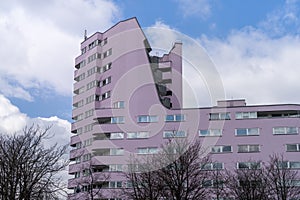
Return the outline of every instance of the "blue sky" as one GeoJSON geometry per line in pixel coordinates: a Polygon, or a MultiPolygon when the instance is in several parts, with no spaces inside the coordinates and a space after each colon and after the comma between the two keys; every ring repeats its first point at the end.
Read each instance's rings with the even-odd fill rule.
{"type": "MultiPolygon", "coordinates": [[[[153,27],[162,27],[182,33],[203,47],[214,63],[223,82],[226,98],[246,98],[249,104],[298,103],[300,98],[298,80],[300,57],[300,41],[299,37],[300,27],[300,0],[267,0],[263,1],[255,0],[166,0],[162,1],[118,0],[113,1],[95,0],[52,0],[46,1],[22,0],[12,0],[0,3],[0,30],[1,38],[0,57],[2,61],[0,65],[0,119],[7,125],[0,125],[0,131],[13,131],[18,130],[28,123],[47,123],[51,121],[57,126],[62,126],[69,132],[68,124],[71,120],[74,58],[79,55],[79,45],[82,40],[84,29],[88,30],[89,35],[97,31],[103,31],[119,21],[132,17],[137,17],[142,28],[153,27]],[[9,124],[15,128],[7,128],[9,124]]],[[[196,87],[201,91],[197,78],[191,77],[196,87]]],[[[161,37],[157,44],[162,43],[168,35],[161,37]]],[[[148,34],[150,42],[153,35],[148,34]]]]}

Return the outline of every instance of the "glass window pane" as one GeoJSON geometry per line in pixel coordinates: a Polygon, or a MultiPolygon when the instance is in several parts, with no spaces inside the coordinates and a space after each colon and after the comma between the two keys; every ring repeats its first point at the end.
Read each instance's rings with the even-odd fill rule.
{"type": "Polygon", "coordinates": [[[231,152],[231,146],[223,146],[223,152],[231,152]]]}
{"type": "Polygon", "coordinates": [[[148,116],[138,116],[138,122],[148,122],[148,116]]]}
{"type": "Polygon", "coordinates": [[[199,133],[200,136],[205,136],[209,135],[208,132],[209,134],[208,130],[200,130],[199,133]]]}
{"type": "Polygon", "coordinates": [[[257,128],[249,128],[248,131],[248,135],[259,135],[259,129],[257,128]]]}
{"type": "Polygon", "coordinates": [[[283,127],[277,127],[273,128],[273,134],[285,134],[285,128],[283,127]]]}
{"type": "Polygon", "coordinates": [[[298,131],[297,127],[287,127],[286,129],[286,133],[289,134],[294,134],[298,133],[298,131]]]}
{"type": "Polygon", "coordinates": [[[247,129],[236,129],[236,135],[240,136],[245,135],[247,135],[247,129]]]}
{"type": "Polygon", "coordinates": [[[175,120],[178,121],[184,121],[184,115],[176,115],[176,116],[175,120]]]}
{"type": "Polygon", "coordinates": [[[218,136],[223,135],[220,133],[222,133],[220,129],[211,129],[210,132],[212,136],[218,136]]]}
{"type": "Polygon", "coordinates": [[[292,151],[293,152],[297,151],[297,144],[287,144],[286,148],[287,146],[287,151],[292,151]]]}
{"type": "Polygon", "coordinates": [[[259,152],[259,145],[249,145],[249,151],[252,152],[259,152]]]}
{"type": "Polygon", "coordinates": [[[300,162],[290,162],[290,168],[295,169],[299,169],[300,167],[300,162]]]}
{"type": "Polygon", "coordinates": [[[238,148],[238,152],[248,152],[248,145],[239,145],[238,148]]]}
{"type": "Polygon", "coordinates": [[[137,133],[135,132],[128,132],[127,134],[127,138],[136,138],[137,137],[137,133]]]}
{"type": "Polygon", "coordinates": [[[174,121],[174,115],[167,115],[165,121],[174,121]]]}

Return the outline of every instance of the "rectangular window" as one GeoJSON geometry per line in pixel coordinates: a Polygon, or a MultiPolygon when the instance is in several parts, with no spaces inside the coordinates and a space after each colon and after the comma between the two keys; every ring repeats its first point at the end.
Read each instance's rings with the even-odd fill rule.
{"type": "Polygon", "coordinates": [[[232,146],[227,145],[225,146],[213,146],[211,149],[211,153],[231,153],[232,151],[232,146]]]}
{"type": "Polygon", "coordinates": [[[259,169],[260,167],[260,163],[258,162],[238,162],[237,165],[237,169],[259,169]]]}
{"type": "Polygon", "coordinates": [[[107,38],[105,38],[105,39],[101,41],[101,46],[103,46],[107,44],[107,38]]]}
{"type": "Polygon", "coordinates": [[[124,149],[122,148],[111,148],[110,151],[110,155],[124,155],[124,149]]]}
{"type": "Polygon", "coordinates": [[[178,122],[185,121],[185,115],[181,114],[177,114],[173,115],[166,115],[165,120],[167,122],[178,122]]]}
{"type": "Polygon", "coordinates": [[[81,54],[82,54],[86,53],[87,49],[86,47],[85,47],[81,49],[81,54]]]}
{"type": "Polygon", "coordinates": [[[82,61],[76,65],[75,66],[76,70],[77,69],[83,68],[86,64],[86,61],[84,60],[82,61]]]}
{"type": "Polygon", "coordinates": [[[86,90],[88,90],[94,87],[97,87],[99,84],[100,83],[96,80],[95,80],[91,82],[86,85],[86,90]]]}
{"type": "Polygon", "coordinates": [[[101,81],[99,86],[102,87],[110,83],[111,83],[111,77],[109,77],[107,78],[102,81],[101,81]]]}
{"type": "Polygon", "coordinates": [[[87,76],[90,76],[95,73],[99,73],[100,72],[100,68],[101,67],[95,66],[94,67],[88,70],[87,72],[87,76]]]}
{"type": "Polygon", "coordinates": [[[257,117],[257,112],[236,112],[235,116],[237,120],[238,119],[256,119],[257,117]]]}
{"type": "Polygon", "coordinates": [[[203,181],[203,187],[208,188],[223,188],[224,184],[224,181],[222,180],[207,180],[203,181]]]}
{"type": "Polygon", "coordinates": [[[83,73],[73,79],[76,80],[74,81],[78,82],[84,79],[85,79],[85,73],[83,73]]]}
{"type": "Polygon", "coordinates": [[[124,137],[124,133],[122,132],[112,132],[114,133],[110,133],[109,139],[123,139],[124,137]]]}
{"type": "Polygon", "coordinates": [[[114,172],[122,172],[123,170],[123,165],[121,164],[110,164],[109,167],[109,171],[114,172]]]}
{"type": "Polygon", "coordinates": [[[298,134],[298,127],[274,127],[273,130],[273,134],[276,135],[281,135],[294,134],[298,134]]]}
{"type": "Polygon", "coordinates": [[[128,132],[127,135],[127,139],[140,139],[149,138],[149,132],[128,132]]]}
{"type": "Polygon", "coordinates": [[[158,120],[158,116],[140,115],[142,116],[138,116],[137,121],[137,122],[142,123],[146,123],[157,122],[158,120]]]}
{"type": "Polygon", "coordinates": [[[97,59],[101,59],[101,54],[99,53],[94,53],[94,54],[88,57],[88,63],[89,63],[97,59]]]}
{"type": "Polygon", "coordinates": [[[208,119],[213,120],[230,120],[230,113],[228,112],[223,112],[225,113],[221,112],[223,113],[210,113],[210,118],[208,119]]]}
{"type": "Polygon", "coordinates": [[[83,143],[83,147],[89,146],[92,145],[93,139],[94,138],[89,138],[91,139],[84,140],[83,143]]]}
{"type": "Polygon", "coordinates": [[[279,165],[280,168],[289,169],[300,169],[300,162],[298,161],[282,161],[284,162],[280,162],[279,165]]]}
{"type": "Polygon", "coordinates": [[[124,117],[122,116],[118,116],[120,117],[111,117],[111,124],[120,124],[124,123],[124,117]]]}
{"type": "Polygon", "coordinates": [[[299,152],[300,150],[300,144],[287,144],[286,147],[286,151],[289,152],[299,152]]]}
{"type": "Polygon", "coordinates": [[[199,130],[199,136],[222,136],[222,129],[207,129],[205,130],[199,130]]]}
{"type": "Polygon", "coordinates": [[[206,170],[219,170],[224,169],[224,163],[214,162],[213,163],[209,163],[205,164],[202,166],[201,165],[201,169],[206,170]]]}
{"type": "Polygon", "coordinates": [[[100,73],[103,73],[109,70],[110,68],[111,70],[111,67],[112,63],[109,63],[105,65],[100,69],[100,73]]]}
{"type": "Polygon", "coordinates": [[[107,50],[107,51],[103,53],[103,58],[105,58],[111,55],[112,55],[112,49],[111,49],[107,50]]]}
{"type": "Polygon", "coordinates": [[[78,89],[73,91],[74,94],[77,95],[83,93],[85,91],[85,87],[83,86],[78,89]]]}
{"type": "Polygon", "coordinates": [[[73,109],[75,109],[83,106],[84,104],[84,100],[81,100],[73,104],[73,109]]]}
{"type": "Polygon", "coordinates": [[[125,106],[125,102],[123,101],[116,101],[118,102],[114,102],[112,106],[112,107],[117,109],[122,108],[126,107],[125,106]]]}
{"type": "Polygon", "coordinates": [[[259,128],[239,128],[235,129],[235,135],[238,136],[248,136],[255,135],[259,135],[259,128]]]}
{"type": "Polygon", "coordinates": [[[89,125],[84,126],[84,132],[92,131],[93,129],[93,124],[89,124],[89,125]]]}
{"type": "Polygon", "coordinates": [[[87,154],[83,155],[83,161],[86,161],[91,160],[91,154],[87,154]]]}
{"type": "Polygon", "coordinates": [[[96,96],[94,95],[92,95],[86,98],[86,104],[88,104],[96,100],[96,96]]]}
{"type": "Polygon", "coordinates": [[[164,131],[163,133],[163,137],[166,138],[182,137],[186,137],[187,136],[186,131],[182,131],[183,130],[179,131],[164,131]]]}
{"type": "Polygon", "coordinates": [[[85,112],[85,118],[87,118],[93,116],[94,110],[95,109],[92,109],[85,112]]]}
{"type": "Polygon", "coordinates": [[[82,114],[78,114],[80,115],[76,116],[73,118],[76,122],[79,121],[83,120],[84,116],[83,118],[84,115],[82,114]]]}
{"type": "Polygon", "coordinates": [[[122,182],[120,181],[110,181],[109,184],[109,188],[122,188],[122,182]]]}
{"type": "Polygon", "coordinates": [[[138,154],[154,154],[158,152],[158,148],[156,147],[147,147],[145,148],[138,148],[138,154]]]}
{"type": "Polygon", "coordinates": [[[260,146],[257,144],[253,145],[238,145],[238,153],[244,153],[259,152],[260,150],[260,146]]]}

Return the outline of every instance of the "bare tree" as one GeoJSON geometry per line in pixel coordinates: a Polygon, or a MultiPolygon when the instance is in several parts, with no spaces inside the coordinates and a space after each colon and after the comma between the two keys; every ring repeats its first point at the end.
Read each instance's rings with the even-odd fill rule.
{"type": "Polygon", "coordinates": [[[82,164],[81,168],[79,168],[79,173],[82,175],[74,182],[77,183],[77,187],[75,190],[75,195],[70,195],[72,196],[76,199],[81,198],[79,199],[92,200],[102,198],[103,198],[103,193],[102,195],[103,189],[109,188],[109,178],[110,180],[109,167],[106,165],[95,165],[91,160],[88,162],[86,162],[82,164]]]}
{"type": "Polygon", "coordinates": [[[271,156],[270,155],[270,160],[269,165],[267,168],[269,172],[269,182],[270,190],[272,194],[272,198],[278,200],[285,200],[295,198],[295,199],[300,197],[300,187],[296,183],[297,179],[299,181],[300,178],[297,170],[293,169],[292,163],[285,160],[283,156],[284,155],[279,155],[275,154],[271,156]]]}
{"type": "Polygon", "coordinates": [[[132,190],[136,199],[157,199],[157,197],[170,199],[174,200],[179,199],[183,200],[188,199],[205,199],[207,196],[207,189],[203,183],[209,179],[208,171],[202,170],[201,165],[207,164],[209,162],[209,158],[202,147],[200,141],[196,141],[190,144],[186,139],[174,139],[162,146],[161,151],[148,159],[144,166],[151,170],[140,173],[131,171],[127,177],[132,184],[133,189],[132,190]],[[146,191],[149,189],[149,184],[156,195],[152,196],[149,196],[150,191],[146,191]]]}
{"type": "MultiPolygon", "coordinates": [[[[212,167],[209,168],[209,175],[210,179],[207,183],[207,185],[209,189],[210,196],[217,200],[223,199],[226,195],[227,194],[226,191],[225,183],[226,177],[226,172],[223,168],[222,163],[215,162],[207,164],[212,167]]],[[[207,170],[207,167],[206,168],[207,170]]]]}
{"type": "Polygon", "coordinates": [[[268,180],[266,174],[267,174],[266,170],[264,166],[262,166],[260,162],[255,162],[251,161],[245,163],[243,167],[241,165],[239,169],[229,170],[226,171],[226,188],[228,192],[228,196],[234,197],[235,199],[242,200],[269,200],[268,180]]]}
{"type": "Polygon", "coordinates": [[[43,144],[44,141],[50,138],[48,132],[50,127],[42,129],[38,126],[32,126],[29,128],[25,128],[21,134],[15,134],[11,135],[5,134],[0,134],[0,199],[5,200],[18,199],[22,200],[43,199],[58,199],[58,192],[62,191],[62,181],[58,174],[60,172],[69,164],[63,157],[68,146],[59,146],[56,144],[47,148],[43,144]]]}

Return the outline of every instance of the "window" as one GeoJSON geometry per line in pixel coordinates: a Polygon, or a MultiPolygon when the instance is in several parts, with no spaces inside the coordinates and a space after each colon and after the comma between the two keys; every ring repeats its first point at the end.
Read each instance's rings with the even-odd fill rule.
{"type": "Polygon", "coordinates": [[[279,165],[280,168],[291,169],[300,169],[300,161],[282,161],[284,162],[280,162],[279,165]]]}
{"type": "Polygon", "coordinates": [[[80,156],[75,158],[75,163],[77,164],[81,162],[81,157],[80,156]]]}
{"type": "Polygon", "coordinates": [[[147,147],[145,148],[138,148],[138,154],[154,154],[158,152],[158,148],[156,147],[147,147]]]}
{"type": "Polygon", "coordinates": [[[80,172],[75,172],[74,177],[75,178],[79,178],[80,176],[80,172]]]}
{"type": "Polygon", "coordinates": [[[93,129],[93,124],[89,124],[89,125],[84,126],[84,132],[92,131],[93,129]]]}
{"type": "Polygon", "coordinates": [[[123,165],[121,164],[113,164],[109,165],[109,171],[114,172],[122,172],[123,170],[123,165]]]}
{"type": "Polygon", "coordinates": [[[93,116],[94,110],[95,109],[92,109],[85,112],[85,118],[87,118],[91,116],[93,116]]]}
{"type": "Polygon", "coordinates": [[[230,114],[229,112],[226,112],[222,113],[210,113],[210,118],[208,119],[213,120],[230,120],[230,114]]]}
{"type": "Polygon", "coordinates": [[[83,155],[83,161],[87,161],[91,159],[91,154],[90,153],[88,154],[83,155]]]}
{"type": "Polygon", "coordinates": [[[238,145],[238,153],[246,153],[255,152],[259,152],[260,150],[260,146],[257,144],[253,145],[238,145]]]}
{"type": "Polygon", "coordinates": [[[253,119],[257,118],[257,112],[236,112],[235,115],[236,119],[253,119]]]}
{"type": "Polygon", "coordinates": [[[88,70],[87,72],[87,76],[90,76],[95,73],[99,73],[100,72],[100,68],[101,67],[95,66],[94,67],[88,70]]]}
{"type": "Polygon", "coordinates": [[[110,181],[109,184],[109,188],[122,188],[122,182],[120,181],[110,181]]]}
{"type": "Polygon", "coordinates": [[[111,77],[109,77],[100,82],[100,87],[102,87],[110,83],[111,81],[111,77]]]}
{"type": "Polygon", "coordinates": [[[165,120],[167,122],[176,122],[185,121],[185,115],[181,114],[177,114],[173,115],[166,115],[165,120]]]}
{"type": "Polygon", "coordinates": [[[76,70],[77,69],[83,68],[86,64],[86,61],[84,60],[82,61],[76,65],[75,66],[76,70]]]}
{"type": "Polygon", "coordinates": [[[115,156],[119,155],[123,155],[124,153],[124,149],[122,148],[111,148],[110,151],[110,155],[117,155],[115,156]]]}
{"type": "Polygon", "coordinates": [[[209,188],[207,187],[216,188],[223,188],[224,184],[224,181],[222,180],[207,180],[203,181],[203,187],[209,188]]]}
{"type": "Polygon", "coordinates": [[[108,91],[106,92],[101,95],[96,97],[97,102],[98,101],[101,101],[109,98],[110,96],[110,91],[108,91]]]}
{"type": "Polygon", "coordinates": [[[101,54],[99,53],[94,53],[94,54],[88,57],[88,63],[89,63],[97,59],[101,59],[101,54]]]}
{"type": "Polygon", "coordinates": [[[94,95],[92,95],[86,98],[86,104],[88,104],[96,100],[96,96],[94,95]]]}
{"type": "Polygon", "coordinates": [[[73,104],[73,108],[75,109],[83,106],[84,104],[84,100],[81,100],[73,104]]]}
{"type": "Polygon", "coordinates": [[[199,130],[199,136],[222,136],[222,129],[207,129],[205,130],[199,130]]]}
{"type": "Polygon", "coordinates": [[[128,132],[127,135],[127,139],[138,139],[149,138],[149,132],[128,132]]]}
{"type": "Polygon", "coordinates": [[[86,53],[87,49],[86,47],[85,47],[81,49],[81,54],[82,54],[86,53]]]}
{"type": "Polygon", "coordinates": [[[142,116],[138,116],[137,121],[140,123],[146,123],[157,122],[158,120],[158,116],[140,115],[142,116]]]}
{"type": "Polygon", "coordinates": [[[260,163],[258,162],[238,162],[237,165],[237,169],[259,169],[260,167],[260,163]]]}
{"type": "Polygon", "coordinates": [[[107,38],[105,38],[105,39],[101,41],[101,46],[105,46],[103,45],[107,44],[107,38]]]}
{"type": "Polygon", "coordinates": [[[94,87],[98,86],[99,82],[96,80],[93,81],[87,84],[86,89],[87,90],[88,90],[94,87]]]}
{"type": "Polygon", "coordinates": [[[75,89],[73,93],[77,95],[83,93],[85,91],[85,87],[83,86],[81,87],[80,88],[76,90],[75,89]]]}
{"type": "Polygon", "coordinates": [[[119,124],[124,123],[124,117],[122,116],[118,116],[120,117],[111,117],[111,124],[119,124]]]}
{"type": "Polygon", "coordinates": [[[112,104],[114,105],[111,107],[116,108],[124,108],[125,106],[125,102],[123,101],[118,101],[112,104]]]}
{"type": "Polygon", "coordinates": [[[109,70],[110,68],[111,70],[111,67],[112,63],[109,63],[105,65],[100,69],[100,73],[103,73],[109,70]]]}
{"type": "Polygon", "coordinates": [[[89,138],[91,139],[84,140],[83,143],[83,147],[89,146],[92,145],[93,139],[94,138],[89,138]]]}
{"type": "Polygon", "coordinates": [[[107,51],[103,53],[103,58],[105,58],[111,55],[112,55],[112,49],[111,49],[107,50],[107,51]]]}
{"type": "Polygon", "coordinates": [[[81,114],[78,114],[80,115],[76,116],[73,118],[76,122],[79,121],[83,120],[83,116],[85,115],[81,114]]]}
{"type": "Polygon", "coordinates": [[[255,135],[259,135],[259,128],[239,128],[235,129],[235,135],[238,136],[248,136],[255,135]]]}
{"type": "Polygon", "coordinates": [[[186,137],[186,132],[184,131],[164,131],[163,133],[163,137],[166,138],[181,137],[186,137]]]}
{"type": "Polygon", "coordinates": [[[211,153],[228,153],[232,152],[232,146],[227,145],[225,146],[213,146],[211,149],[211,153]]]}
{"type": "Polygon", "coordinates": [[[224,169],[224,163],[214,162],[213,163],[209,163],[205,164],[202,166],[201,165],[201,169],[206,170],[219,170],[224,169]]]}
{"type": "Polygon", "coordinates": [[[298,127],[274,127],[273,129],[273,133],[274,135],[278,135],[293,134],[298,134],[298,127]]]}
{"type": "Polygon", "coordinates": [[[115,133],[110,133],[110,135],[109,139],[123,139],[124,137],[124,133],[120,132],[113,132],[115,133]]]}
{"type": "Polygon", "coordinates": [[[78,82],[84,79],[85,79],[85,73],[83,73],[73,79],[76,80],[74,81],[78,82]]]}
{"type": "Polygon", "coordinates": [[[299,152],[300,150],[300,144],[287,144],[286,147],[286,151],[289,152],[299,152]]]}

